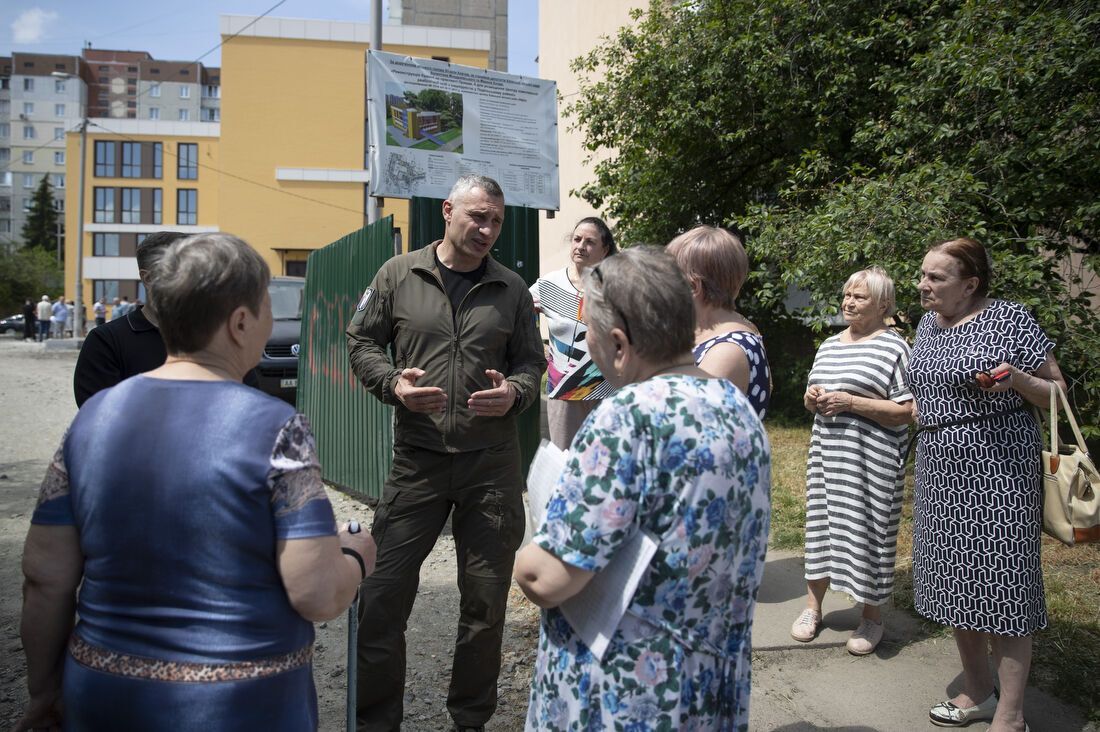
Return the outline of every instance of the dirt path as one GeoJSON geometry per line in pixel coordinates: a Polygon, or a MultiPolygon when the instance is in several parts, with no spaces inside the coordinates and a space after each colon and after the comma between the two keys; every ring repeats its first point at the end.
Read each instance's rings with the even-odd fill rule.
{"type": "MultiPolygon", "coordinates": [[[[25,668],[19,632],[22,545],[44,469],[76,411],[72,390],[72,372],[76,358],[76,351],[45,351],[42,345],[25,344],[4,334],[0,339],[0,588],[0,729],[8,729],[21,714],[26,701],[25,668]]],[[[409,665],[404,728],[413,732],[448,729],[451,723],[445,706],[458,610],[453,539],[444,534],[426,562],[421,575],[421,588],[409,626],[408,644],[409,665]]],[[[537,611],[515,589],[510,597],[500,688],[499,710],[486,729],[502,732],[522,729],[537,634],[537,611]]],[[[323,731],[344,730],[346,670],[346,616],[317,627],[315,675],[323,731]]],[[[372,513],[365,505],[339,492],[329,491],[338,519],[357,518],[369,525],[372,513]]]]}

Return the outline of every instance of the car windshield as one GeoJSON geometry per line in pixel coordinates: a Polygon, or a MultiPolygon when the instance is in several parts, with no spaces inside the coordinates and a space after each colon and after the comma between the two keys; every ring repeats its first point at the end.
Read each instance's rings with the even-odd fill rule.
{"type": "Polygon", "coordinates": [[[273,319],[280,320],[302,319],[302,306],[304,282],[288,282],[272,281],[269,286],[273,319]]]}

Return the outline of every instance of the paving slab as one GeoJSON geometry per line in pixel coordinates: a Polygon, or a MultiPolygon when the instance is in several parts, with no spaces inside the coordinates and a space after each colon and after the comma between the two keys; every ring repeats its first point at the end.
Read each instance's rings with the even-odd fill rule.
{"type": "MultiPolygon", "coordinates": [[[[770,550],[755,614],[753,637],[753,686],[750,713],[750,730],[789,732],[828,730],[852,732],[904,732],[942,729],[928,722],[928,707],[959,692],[961,668],[951,633],[919,620],[906,611],[884,608],[885,635],[874,655],[854,657],[845,650],[846,641],[859,622],[859,609],[842,593],[828,592],[824,604],[823,629],[812,643],[796,642],[790,635],[790,625],[806,605],[802,555],[797,552],[770,550]]],[[[1096,732],[1077,709],[1031,686],[1025,698],[1025,716],[1032,732],[1096,732]]],[[[965,729],[976,732],[988,729],[988,723],[974,722],[965,729]]]]}

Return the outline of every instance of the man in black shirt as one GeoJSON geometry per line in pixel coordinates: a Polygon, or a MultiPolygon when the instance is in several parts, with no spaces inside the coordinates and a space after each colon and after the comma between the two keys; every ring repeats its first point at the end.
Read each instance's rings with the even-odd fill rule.
{"type": "MultiPolygon", "coordinates": [[[[98,391],[114,385],[131,376],[149,371],[162,365],[166,359],[166,350],[158,328],[155,309],[149,302],[144,307],[132,309],[123,316],[92,329],[83,342],[74,373],[74,391],[78,407],[98,391]]],[[[139,274],[149,296],[151,275],[168,246],[188,235],[180,233],[164,231],[149,235],[137,248],[137,259],[139,274]]]]}

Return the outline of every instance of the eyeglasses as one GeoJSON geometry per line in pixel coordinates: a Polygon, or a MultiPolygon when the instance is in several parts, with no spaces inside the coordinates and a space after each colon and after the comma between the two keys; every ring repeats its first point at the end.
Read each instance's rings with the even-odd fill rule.
{"type": "MultiPolygon", "coordinates": [[[[628,341],[632,346],[632,339],[628,322],[624,313],[612,302],[605,292],[602,292],[603,298],[621,320],[623,325],[623,329],[628,341]]],[[[593,274],[599,282],[602,288],[604,284],[604,278],[599,265],[595,265],[592,269],[593,274]]]]}

